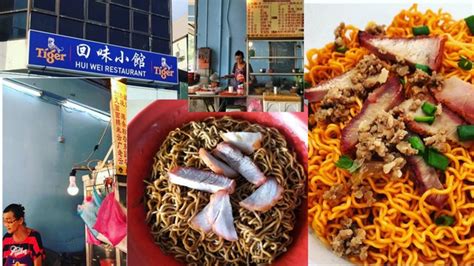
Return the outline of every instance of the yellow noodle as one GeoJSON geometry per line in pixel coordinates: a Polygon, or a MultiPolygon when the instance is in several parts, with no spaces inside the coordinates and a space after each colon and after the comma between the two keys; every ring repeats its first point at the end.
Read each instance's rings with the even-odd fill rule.
{"type": "Polygon", "coordinates": [[[306,194],[305,185],[306,178],[304,169],[288,146],[284,137],[276,129],[229,118],[209,118],[203,121],[189,123],[180,128],[171,131],[154,158],[153,170],[147,184],[145,198],[147,213],[147,220],[156,243],[167,253],[174,255],[177,259],[191,265],[267,264],[286,251],[292,240],[291,233],[295,225],[297,208],[306,194]],[[255,190],[255,186],[241,178],[237,180],[236,190],[231,196],[234,220],[239,240],[234,242],[226,241],[211,232],[206,235],[189,227],[190,220],[208,204],[211,194],[171,184],[168,180],[168,171],[177,165],[209,170],[201,161],[198,154],[199,147],[210,151],[221,141],[220,132],[237,131],[260,132],[263,136],[262,147],[252,154],[252,159],[266,176],[275,177],[284,190],[283,198],[270,210],[264,213],[250,211],[240,207],[239,202],[249,196],[255,190]]]}
{"type": "MultiPolygon", "coordinates": [[[[349,261],[363,265],[474,265],[474,176],[474,148],[467,150],[461,147],[450,146],[446,155],[450,160],[450,164],[445,173],[445,190],[430,189],[421,195],[412,180],[412,172],[406,171],[402,178],[394,181],[382,175],[368,176],[362,183],[371,187],[378,201],[369,207],[351,195],[338,199],[336,205],[331,205],[322,196],[331,186],[348,183],[351,175],[333,166],[341,154],[340,147],[341,131],[345,124],[315,125],[315,121],[310,118],[310,124],[315,126],[309,133],[309,160],[308,183],[308,214],[309,224],[326,246],[335,238],[344,218],[352,218],[367,234],[364,244],[369,245],[368,256],[363,262],[358,256],[350,256],[349,261]],[[444,194],[448,196],[446,208],[442,210],[428,204],[425,199],[432,194],[444,194]],[[443,214],[455,217],[456,222],[451,226],[437,226],[431,218],[443,214]]],[[[444,51],[444,57],[440,71],[445,77],[456,76],[474,85],[474,69],[467,71],[461,69],[456,65],[462,55],[474,62],[474,38],[468,29],[464,20],[454,20],[451,15],[441,10],[434,12],[430,10],[423,13],[417,10],[417,5],[413,6],[407,10],[402,10],[393,20],[387,29],[387,36],[412,37],[412,26],[427,25],[430,29],[430,35],[443,36],[447,39],[444,51]]],[[[349,25],[344,28],[345,42],[350,49],[343,55],[334,51],[334,44],[330,43],[321,49],[312,49],[307,52],[308,63],[305,67],[309,71],[305,75],[305,80],[315,85],[332,78],[352,68],[369,51],[360,47],[357,41],[357,28],[349,25]]],[[[359,111],[362,104],[360,100],[351,112],[351,117],[355,116],[359,111]]],[[[319,108],[319,104],[311,104],[310,109],[314,114],[319,108]]]]}

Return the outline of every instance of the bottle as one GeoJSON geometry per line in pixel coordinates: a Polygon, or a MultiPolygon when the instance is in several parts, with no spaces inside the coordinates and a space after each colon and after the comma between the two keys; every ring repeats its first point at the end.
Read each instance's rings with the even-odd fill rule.
{"type": "Polygon", "coordinates": [[[243,84],[239,84],[237,88],[237,94],[242,95],[244,94],[244,88],[243,84]]]}

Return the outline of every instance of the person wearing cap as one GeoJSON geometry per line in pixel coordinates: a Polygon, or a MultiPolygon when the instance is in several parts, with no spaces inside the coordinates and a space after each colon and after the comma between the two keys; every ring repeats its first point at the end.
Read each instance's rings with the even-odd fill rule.
{"type": "Polygon", "coordinates": [[[3,266],[15,266],[19,265],[24,266],[41,266],[45,257],[45,255],[40,234],[36,231],[30,228],[26,227],[25,217],[25,208],[19,204],[10,204],[3,210],[3,224],[7,230],[7,232],[3,237],[3,266]]]}

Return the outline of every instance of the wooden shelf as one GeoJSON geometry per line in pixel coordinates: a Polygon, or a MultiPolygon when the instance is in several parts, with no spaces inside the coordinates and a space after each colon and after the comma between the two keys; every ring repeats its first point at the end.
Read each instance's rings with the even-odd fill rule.
{"type": "MultiPolygon", "coordinates": [[[[269,67],[266,70],[270,69],[275,70],[272,66],[273,63],[279,63],[281,59],[289,68],[277,68],[278,72],[271,72],[273,73],[266,72],[262,73],[253,71],[253,73],[246,72],[246,80],[250,80],[250,76],[259,77],[280,77],[280,79],[285,79],[282,77],[288,77],[288,79],[295,81],[297,86],[301,77],[305,76],[303,71],[304,67],[304,55],[301,50],[304,48],[304,38],[293,37],[291,38],[253,38],[247,35],[246,48],[246,59],[247,69],[250,69],[250,62],[258,63],[262,62],[267,63],[269,67]],[[256,47],[252,48],[249,46],[250,41],[256,41],[256,43],[266,42],[269,43],[281,43],[285,42],[290,44],[287,49],[281,52],[276,51],[273,53],[270,52],[270,47],[268,52],[259,52],[259,48],[256,47]],[[252,49],[256,52],[250,56],[250,50],[252,49]],[[302,72],[289,72],[294,69],[302,72]],[[292,48],[294,52],[290,52],[292,48]],[[282,71],[289,71],[287,72],[280,72],[282,71]],[[262,60],[257,62],[256,60],[262,60]]],[[[264,100],[264,95],[251,94],[256,92],[252,88],[246,87],[246,92],[249,98],[259,99],[264,100]]]]}

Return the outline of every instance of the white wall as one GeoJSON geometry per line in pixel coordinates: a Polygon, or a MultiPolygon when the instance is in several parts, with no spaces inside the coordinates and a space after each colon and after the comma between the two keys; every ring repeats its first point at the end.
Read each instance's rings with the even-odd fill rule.
{"type": "MultiPolygon", "coordinates": [[[[78,172],[77,184],[80,189],[80,193],[73,197],[66,194],[69,173],[73,164],[85,159],[94,147],[107,123],[96,119],[85,113],[74,111],[61,110],[59,106],[45,101],[40,98],[28,95],[9,88],[2,88],[3,103],[3,180],[2,209],[12,203],[22,203],[26,209],[26,221],[28,225],[41,233],[44,246],[58,252],[71,252],[84,250],[84,223],[76,212],[77,206],[83,200],[82,182],[80,178],[84,172],[78,172]],[[61,124],[66,143],[59,143],[57,139],[61,132],[61,124]]],[[[100,105],[106,106],[110,100],[105,98],[98,99],[97,95],[102,94],[102,89],[95,88],[75,87],[78,98],[85,104],[102,101],[100,105]]],[[[111,135],[109,130],[100,148],[92,158],[102,160],[111,144],[111,135]]],[[[50,80],[47,87],[52,88],[65,88],[50,80]]],[[[73,85],[67,89],[72,90],[73,85]]]]}
{"type": "Polygon", "coordinates": [[[21,39],[19,40],[13,40],[4,42],[0,42],[0,70],[13,70],[26,69],[27,63],[27,39],[21,39]]]}
{"type": "Polygon", "coordinates": [[[160,89],[156,88],[151,88],[131,86],[129,84],[127,92],[127,122],[131,121],[138,113],[151,103],[159,99],[178,99],[178,92],[175,90],[160,89]]]}

